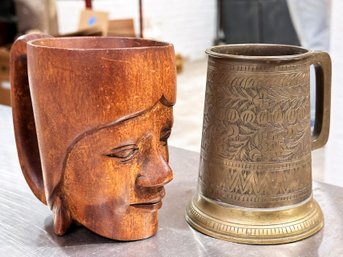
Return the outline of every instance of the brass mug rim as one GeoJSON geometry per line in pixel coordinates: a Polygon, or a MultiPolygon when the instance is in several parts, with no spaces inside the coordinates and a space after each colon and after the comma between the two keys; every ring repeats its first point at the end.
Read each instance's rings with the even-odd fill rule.
{"type": "Polygon", "coordinates": [[[212,57],[224,59],[232,59],[250,61],[269,61],[273,62],[274,61],[278,62],[283,61],[290,61],[299,60],[308,57],[312,52],[312,51],[299,46],[282,44],[267,44],[251,43],[249,44],[241,44],[219,45],[211,47],[206,49],[205,53],[212,57]]]}
{"type": "Polygon", "coordinates": [[[101,37],[91,36],[87,36],[83,37],[64,37],[56,38],[52,37],[30,40],[27,44],[32,47],[46,49],[66,50],[75,51],[114,51],[131,50],[162,49],[172,47],[171,43],[153,40],[139,38],[129,37],[117,37],[105,36],[101,37]]]}

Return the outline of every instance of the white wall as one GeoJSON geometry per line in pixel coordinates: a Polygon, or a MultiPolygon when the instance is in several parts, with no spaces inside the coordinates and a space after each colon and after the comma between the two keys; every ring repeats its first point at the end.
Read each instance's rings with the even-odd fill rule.
{"type": "Polygon", "coordinates": [[[343,0],[332,0],[331,23],[331,40],[330,53],[332,61],[332,77],[331,100],[331,109],[330,132],[328,143],[324,149],[325,153],[321,158],[318,158],[317,151],[313,151],[313,164],[314,178],[317,180],[323,181],[327,183],[338,185],[342,185],[343,181],[341,162],[343,158],[343,146],[342,142],[343,134],[343,87],[342,83],[343,79],[343,44],[342,46],[343,38],[343,0]]]}
{"type": "MultiPolygon", "coordinates": [[[[343,39],[343,1],[339,0],[333,0],[332,3],[331,35],[331,40],[330,53],[332,60],[332,88],[331,101],[332,99],[331,110],[332,113],[331,118],[331,133],[333,137],[343,137],[343,129],[341,125],[343,120],[343,111],[342,113],[343,103],[342,101],[343,97],[343,87],[342,83],[343,79],[343,74],[342,70],[343,66],[343,49],[342,45],[343,39]]],[[[343,158],[343,151],[339,154],[341,154],[343,158]]]]}
{"type": "MultiPolygon", "coordinates": [[[[145,37],[147,37],[170,42],[174,44],[176,52],[181,54],[186,58],[192,60],[202,58],[204,56],[204,50],[213,44],[216,28],[216,0],[143,0],[143,8],[145,28],[145,37]]],[[[106,11],[110,13],[110,19],[130,18],[134,18],[136,23],[135,26],[137,34],[139,30],[138,19],[139,8],[138,10],[138,0],[93,0],[93,10],[106,11]]],[[[84,8],[84,1],[78,0],[57,0],[57,5],[59,20],[59,29],[60,33],[65,33],[75,31],[78,25],[80,11],[84,8]]]]}

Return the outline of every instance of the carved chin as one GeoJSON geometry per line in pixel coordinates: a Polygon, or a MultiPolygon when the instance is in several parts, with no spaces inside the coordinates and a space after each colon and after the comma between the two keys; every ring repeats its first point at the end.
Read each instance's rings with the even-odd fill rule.
{"type": "Polygon", "coordinates": [[[148,238],[156,234],[158,225],[158,219],[157,211],[148,211],[140,209],[133,217],[127,217],[123,218],[122,222],[110,222],[103,223],[104,225],[93,228],[85,226],[94,232],[104,237],[116,240],[125,241],[130,241],[143,239],[148,238]]]}
{"type": "Polygon", "coordinates": [[[103,208],[94,207],[94,212],[89,209],[84,218],[75,218],[75,220],[93,232],[104,237],[121,241],[130,241],[148,238],[156,234],[158,225],[158,210],[163,203],[159,202],[158,203],[148,204],[138,204],[128,207],[125,212],[110,212],[103,208]]]}

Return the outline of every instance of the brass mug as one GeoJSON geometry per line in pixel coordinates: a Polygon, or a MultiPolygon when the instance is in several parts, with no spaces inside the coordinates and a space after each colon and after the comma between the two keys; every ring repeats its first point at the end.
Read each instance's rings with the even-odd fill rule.
{"type": "Polygon", "coordinates": [[[311,150],[324,146],[328,139],[330,114],[331,62],[329,55],[324,52],[309,51],[300,47],[284,45],[245,44],[217,46],[207,49],[208,59],[208,67],[201,150],[198,186],[197,193],[186,209],[186,219],[191,226],[204,233],[214,237],[241,243],[262,244],[273,244],[290,242],[305,238],[319,231],[323,225],[323,215],[319,206],[312,196],[311,159],[311,150]],[[316,74],[316,112],[314,129],[311,135],[310,116],[310,65],[314,65],[316,74]]]}

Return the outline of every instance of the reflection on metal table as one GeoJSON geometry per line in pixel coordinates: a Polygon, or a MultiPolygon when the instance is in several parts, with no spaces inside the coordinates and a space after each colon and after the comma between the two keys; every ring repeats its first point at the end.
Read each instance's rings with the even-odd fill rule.
{"type": "MultiPolygon", "coordinates": [[[[31,192],[25,181],[20,169],[16,153],[10,108],[0,105],[0,131],[1,135],[0,154],[0,179],[2,183],[0,189],[0,256],[179,256],[238,256],[242,254],[246,256],[343,256],[343,188],[323,183],[314,182],[314,194],[324,213],[325,223],[324,229],[312,237],[298,242],[281,245],[268,245],[260,246],[231,243],[206,236],[190,228],[184,218],[185,206],[195,193],[197,183],[199,154],[170,146],[170,163],[174,173],[174,180],[166,186],[167,195],[164,200],[163,206],[159,213],[159,229],[157,235],[149,239],[132,242],[119,242],[103,238],[82,227],[74,227],[66,236],[58,237],[53,233],[51,212],[48,207],[39,202],[31,192]]],[[[324,149],[322,153],[315,154],[325,156],[324,149]]]]}

